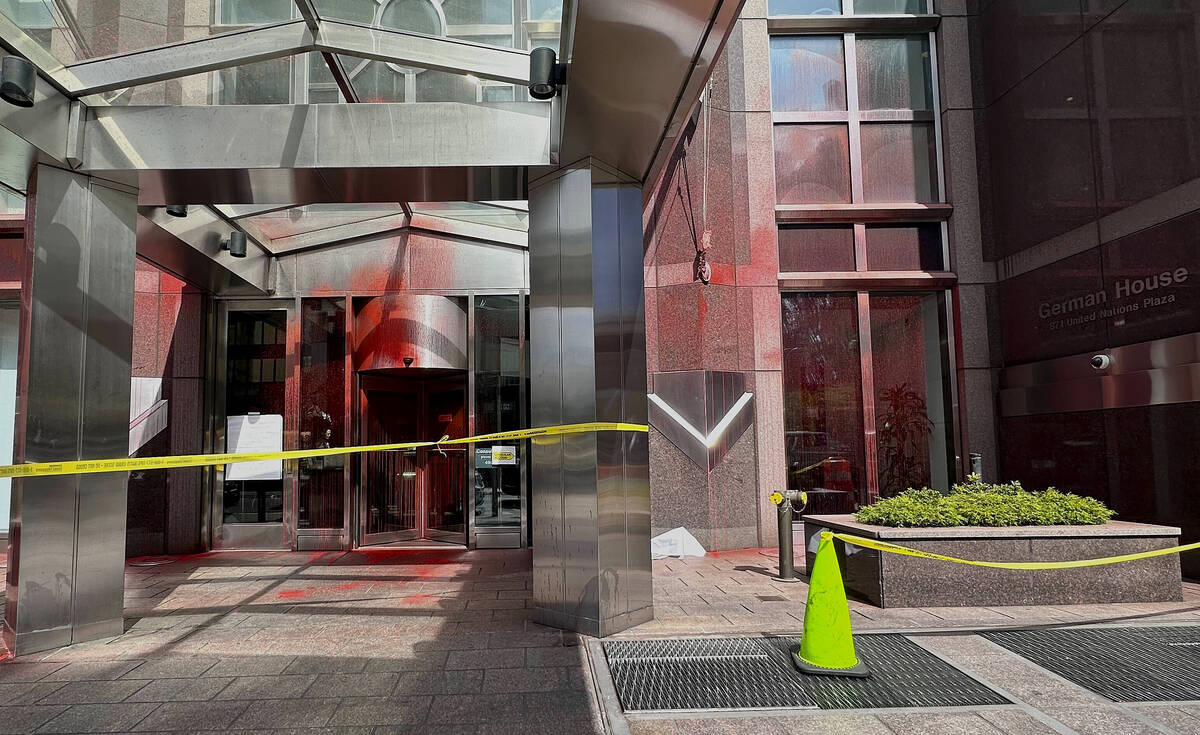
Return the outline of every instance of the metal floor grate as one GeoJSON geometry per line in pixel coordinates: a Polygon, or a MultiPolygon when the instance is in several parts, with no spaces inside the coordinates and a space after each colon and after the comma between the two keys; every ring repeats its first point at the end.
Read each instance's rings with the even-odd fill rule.
{"type": "Polygon", "coordinates": [[[632,640],[604,642],[604,649],[623,709],[628,712],[692,711],[798,708],[846,709],[888,707],[925,707],[1008,704],[1006,699],[900,635],[871,635],[855,637],[858,654],[873,670],[871,678],[812,676],[799,673],[791,663],[790,654],[801,639],[788,637],[632,640]]]}
{"type": "Polygon", "coordinates": [[[1200,700],[1200,626],[1181,627],[1064,629],[996,632],[983,634],[986,638],[1048,670],[1091,691],[1118,702],[1200,700]]]}

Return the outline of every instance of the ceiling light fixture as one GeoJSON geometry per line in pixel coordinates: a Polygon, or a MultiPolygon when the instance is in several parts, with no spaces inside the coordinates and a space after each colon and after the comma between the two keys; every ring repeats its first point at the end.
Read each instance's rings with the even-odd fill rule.
{"type": "Polygon", "coordinates": [[[18,107],[28,108],[33,106],[37,75],[36,69],[32,63],[22,57],[9,55],[4,57],[0,63],[0,98],[18,107]]]}

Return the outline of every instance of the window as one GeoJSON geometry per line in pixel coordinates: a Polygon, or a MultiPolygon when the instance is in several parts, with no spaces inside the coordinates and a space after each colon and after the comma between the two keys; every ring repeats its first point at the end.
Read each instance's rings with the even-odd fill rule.
{"type": "Polygon", "coordinates": [[[934,130],[931,123],[908,124],[902,123],[873,123],[861,125],[861,162],[865,202],[934,202],[937,198],[937,166],[934,130]]]}
{"type": "Polygon", "coordinates": [[[851,201],[851,182],[848,127],[843,124],[824,124],[820,125],[776,125],[774,129],[777,201],[784,204],[847,203],[851,201]]]}
{"type": "Polygon", "coordinates": [[[808,491],[810,513],[848,513],[878,497],[892,496],[912,486],[948,490],[955,471],[950,399],[945,292],[879,293],[784,293],[782,307],[785,448],[789,489],[808,491]],[[869,325],[869,345],[859,334],[864,325],[869,325]]]}
{"type": "MultiPolygon", "coordinates": [[[[475,296],[474,322],[475,336],[475,433],[480,434],[511,430],[522,426],[522,358],[520,297],[514,295],[475,296]]],[[[521,464],[527,448],[527,442],[505,442],[497,446],[512,447],[517,456],[508,460],[515,464],[496,464],[492,444],[476,444],[474,463],[475,525],[482,528],[520,528],[523,513],[521,464]]]]}
{"type": "Polygon", "coordinates": [[[807,226],[782,226],[778,233],[780,272],[808,272],[855,271],[855,248],[853,227],[849,225],[811,225],[807,226]]]}
{"type": "Polygon", "coordinates": [[[879,496],[888,497],[910,488],[930,487],[944,491],[949,489],[953,472],[951,461],[953,441],[948,409],[950,404],[945,355],[942,342],[946,334],[944,294],[872,294],[870,298],[871,348],[879,496]]]}
{"type": "Polygon", "coordinates": [[[867,490],[857,298],[853,293],[784,294],[782,306],[785,449],[789,489],[808,491],[810,513],[850,512],[866,500],[867,490]]]}
{"type": "Polygon", "coordinates": [[[912,225],[867,225],[865,231],[867,271],[946,271],[946,265],[941,226],[935,223],[912,225]]]}
{"type": "Polygon", "coordinates": [[[864,33],[834,35],[775,35],[770,38],[772,106],[775,126],[777,197],[779,204],[866,203],[928,203],[940,201],[929,34],[879,35],[864,33]],[[847,75],[848,58],[854,64],[855,74],[847,75]]]}
{"type": "Polygon", "coordinates": [[[859,87],[859,107],[864,110],[933,110],[933,99],[928,36],[868,36],[857,38],[857,79],[859,87]]]}
{"type": "Polygon", "coordinates": [[[777,111],[821,111],[846,109],[846,78],[843,40],[841,36],[778,36],[770,39],[772,108],[777,111]]]}
{"type": "Polygon", "coordinates": [[[768,11],[771,16],[832,15],[923,14],[928,12],[927,0],[840,0],[776,0],[768,0],[768,11]]]}
{"type": "MultiPolygon", "coordinates": [[[[329,448],[344,446],[346,425],[346,322],[344,299],[306,298],[301,303],[299,449],[329,448]]],[[[326,456],[298,460],[297,528],[342,528],[344,524],[345,492],[345,455],[326,456]]]]}

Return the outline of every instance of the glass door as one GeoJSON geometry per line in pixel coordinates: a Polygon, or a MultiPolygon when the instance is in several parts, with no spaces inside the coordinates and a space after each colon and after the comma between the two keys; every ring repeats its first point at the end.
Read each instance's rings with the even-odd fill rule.
{"type": "MultiPolygon", "coordinates": [[[[410,540],[419,537],[419,466],[417,450],[397,450],[366,453],[360,465],[361,513],[362,529],[359,542],[364,545],[410,540]]],[[[420,437],[421,394],[419,390],[402,382],[377,379],[364,379],[364,441],[368,444],[385,444],[412,441],[420,437]]]]}
{"type": "MultiPolygon", "coordinates": [[[[365,453],[360,464],[360,546],[422,539],[463,544],[467,542],[467,448],[452,446],[365,453]]],[[[364,375],[361,379],[363,405],[361,435],[365,444],[386,444],[464,437],[466,423],[466,382],[464,374],[449,375],[422,373],[411,376],[364,375]]]]}
{"type": "MultiPolygon", "coordinates": [[[[465,447],[458,446],[441,449],[429,448],[422,450],[421,475],[422,492],[424,503],[424,537],[430,539],[465,544],[467,540],[466,480],[468,451],[465,447]]],[[[425,384],[425,412],[428,438],[435,439],[445,436],[459,438],[465,435],[466,419],[466,382],[463,374],[429,380],[425,384]]]]}

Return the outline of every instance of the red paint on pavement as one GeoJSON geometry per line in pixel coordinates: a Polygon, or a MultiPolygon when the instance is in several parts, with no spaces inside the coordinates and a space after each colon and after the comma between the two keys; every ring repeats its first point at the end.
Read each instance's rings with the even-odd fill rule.
{"type": "Polygon", "coordinates": [[[290,600],[301,599],[306,599],[319,594],[329,592],[346,592],[358,590],[366,588],[370,586],[371,582],[353,582],[337,585],[330,587],[318,587],[281,591],[276,595],[280,599],[290,600]]]}
{"type": "Polygon", "coordinates": [[[440,600],[440,596],[426,593],[419,593],[402,598],[399,602],[403,605],[422,605],[435,604],[440,600]]]}

